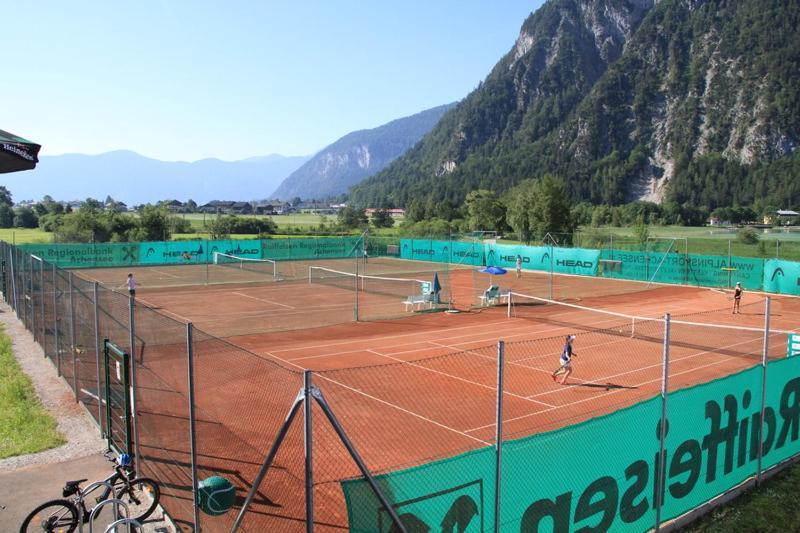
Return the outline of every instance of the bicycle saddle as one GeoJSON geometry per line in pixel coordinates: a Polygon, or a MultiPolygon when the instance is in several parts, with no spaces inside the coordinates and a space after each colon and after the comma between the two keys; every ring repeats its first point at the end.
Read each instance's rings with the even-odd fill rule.
{"type": "Polygon", "coordinates": [[[63,497],[67,497],[71,495],[76,494],[79,490],[79,484],[88,480],[86,479],[82,479],[78,480],[74,480],[66,482],[62,492],[63,497]]]}

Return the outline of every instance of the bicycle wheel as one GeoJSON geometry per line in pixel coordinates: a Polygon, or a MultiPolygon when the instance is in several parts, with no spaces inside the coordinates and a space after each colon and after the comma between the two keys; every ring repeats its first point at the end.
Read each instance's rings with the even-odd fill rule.
{"type": "MultiPolygon", "coordinates": [[[[138,478],[131,480],[129,484],[124,486],[117,492],[116,497],[124,502],[128,505],[129,517],[141,522],[147,518],[155,509],[158,504],[160,497],[160,490],[157,482],[149,478],[138,478]]],[[[124,510],[120,509],[119,513],[123,516],[124,510]]]]}
{"type": "Polygon", "coordinates": [[[56,532],[71,533],[75,531],[78,525],[79,515],[78,510],[72,502],[67,500],[60,499],[49,501],[37,507],[26,517],[21,526],[20,533],[47,532],[56,532]]]}

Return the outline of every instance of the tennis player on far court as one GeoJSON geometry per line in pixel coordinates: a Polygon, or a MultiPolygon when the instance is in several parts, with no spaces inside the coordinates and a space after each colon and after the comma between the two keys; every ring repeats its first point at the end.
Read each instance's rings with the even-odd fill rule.
{"type": "Polygon", "coordinates": [[[129,273],[126,280],[125,285],[127,287],[130,297],[134,298],[135,296],[136,282],[134,278],[133,273],[129,273]]]}
{"type": "Polygon", "coordinates": [[[516,260],[515,266],[516,272],[516,278],[520,278],[521,276],[522,259],[521,255],[517,255],[516,260]]]}
{"type": "Polygon", "coordinates": [[[735,287],[734,294],[734,299],[733,314],[740,314],[740,303],[742,295],[743,290],[740,282],[737,282],[735,287]]]}
{"type": "Polygon", "coordinates": [[[561,355],[559,359],[560,367],[552,373],[552,378],[555,382],[559,375],[563,374],[563,377],[560,382],[563,386],[573,371],[571,364],[571,358],[578,355],[573,350],[572,343],[575,338],[575,335],[568,335],[561,355]]]}

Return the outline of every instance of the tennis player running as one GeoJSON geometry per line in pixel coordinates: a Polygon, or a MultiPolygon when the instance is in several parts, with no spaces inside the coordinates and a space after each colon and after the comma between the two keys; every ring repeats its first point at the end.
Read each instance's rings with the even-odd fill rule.
{"type": "Polygon", "coordinates": [[[571,364],[571,358],[578,355],[573,351],[572,344],[575,338],[575,335],[568,335],[562,352],[559,359],[560,367],[552,373],[552,377],[553,381],[556,381],[559,375],[563,374],[563,377],[560,382],[563,386],[573,371],[571,364]]]}
{"type": "Polygon", "coordinates": [[[740,282],[737,282],[735,288],[734,295],[734,299],[733,314],[740,314],[740,304],[743,291],[742,287],[740,282]]]}

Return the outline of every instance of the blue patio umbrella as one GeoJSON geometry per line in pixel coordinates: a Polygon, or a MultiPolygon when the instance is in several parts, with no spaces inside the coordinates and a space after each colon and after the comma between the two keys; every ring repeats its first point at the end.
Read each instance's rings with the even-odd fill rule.
{"type": "Polygon", "coordinates": [[[438,273],[435,272],[434,274],[432,286],[433,302],[439,304],[439,297],[441,289],[442,288],[438,277],[438,273]]]}
{"type": "Polygon", "coordinates": [[[478,270],[478,271],[482,273],[486,273],[490,274],[490,286],[492,283],[492,275],[503,275],[507,273],[507,270],[500,267],[494,266],[489,266],[478,270]]]}
{"type": "Polygon", "coordinates": [[[478,271],[482,273],[487,273],[491,275],[503,275],[507,273],[507,270],[500,267],[494,266],[490,266],[482,268],[478,271]]]}

